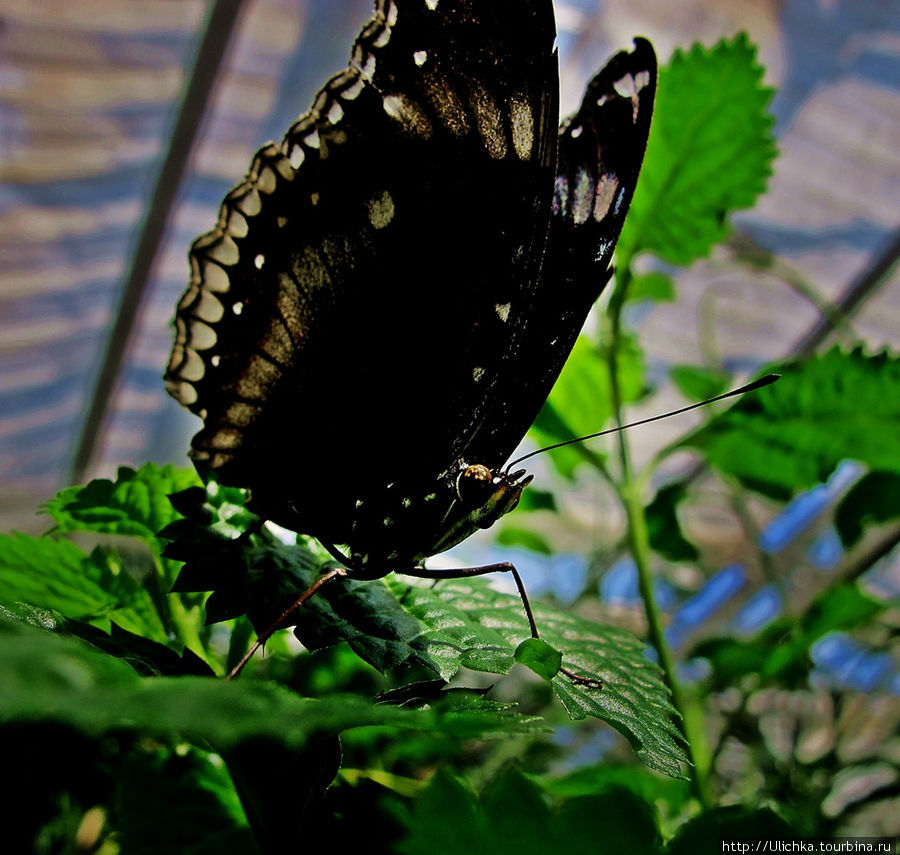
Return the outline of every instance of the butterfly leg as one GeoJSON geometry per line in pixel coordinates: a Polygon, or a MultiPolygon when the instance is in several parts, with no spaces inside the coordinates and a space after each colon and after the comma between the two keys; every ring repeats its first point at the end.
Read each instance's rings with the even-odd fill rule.
{"type": "MultiPolygon", "coordinates": [[[[468,568],[438,569],[414,568],[402,571],[403,575],[436,580],[447,579],[468,578],[498,572],[508,572],[512,574],[529,623],[532,638],[540,638],[538,629],[522,579],[514,565],[510,562],[499,563],[468,568]]],[[[586,678],[576,674],[565,667],[561,667],[560,672],[577,684],[598,690],[602,689],[602,681],[595,678],[586,678]]]]}
{"type": "Polygon", "coordinates": [[[287,608],[279,616],[264,632],[259,635],[256,641],[236,665],[226,674],[226,679],[233,679],[240,673],[252,657],[276,631],[283,627],[286,620],[321,588],[328,583],[338,578],[347,577],[347,570],[341,567],[333,569],[321,576],[310,586],[287,608]]]}

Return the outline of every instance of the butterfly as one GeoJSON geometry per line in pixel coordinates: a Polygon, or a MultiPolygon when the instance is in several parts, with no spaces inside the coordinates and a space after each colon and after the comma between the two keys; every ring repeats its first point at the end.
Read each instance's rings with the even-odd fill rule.
{"type": "Polygon", "coordinates": [[[291,126],[280,145],[269,143],[256,153],[246,178],[225,197],[215,229],[197,239],[190,250],[191,280],[176,309],[176,337],[166,375],[168,392],[204,421],[189,452],[199,466],[210,468],[221,483],[248,488],[257,514],[322,542],[359,579],[379,578],[393,571],[425,576],[424,560],[457,544],[514,508],[531,476],[505,466],[544,403],[595,300],[610,278],[612,254],[634,191],[649,132],[656,82],[656,59],[649,41],[636,38],[633,51],[619,53],[590,81],[581,108],[558,128],[558,66],[552,0],[378,0],[374,15],[353,45],[349,67],[326,82],[309,110],[291,126]]]}

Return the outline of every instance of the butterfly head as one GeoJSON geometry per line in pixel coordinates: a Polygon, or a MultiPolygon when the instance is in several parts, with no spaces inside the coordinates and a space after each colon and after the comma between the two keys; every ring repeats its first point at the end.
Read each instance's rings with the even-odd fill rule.
{"type": "Polygon", "coordinates": [[[466,465],[461,460],[455,483],[456,496],[461,507],[465,512],[468,522],[479,528],[488,529],[502,516],[515,508],[519,501],[523,490],[533,479],[533,475],[526,475],[525,469],[511,473],[499,470],[495,471],[481,464],[466,465]]]}

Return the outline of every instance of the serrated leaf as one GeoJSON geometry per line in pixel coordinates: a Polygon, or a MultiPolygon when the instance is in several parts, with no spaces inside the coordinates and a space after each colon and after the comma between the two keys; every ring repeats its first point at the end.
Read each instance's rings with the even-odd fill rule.
{"type": "Polygon", "coordinates": [[[168,498],[170,494],[199,483],[196,473],[188,469],[177,469],[170,465],[161,467],[148,463],[136,471],[127,467],[120,467],[115,482],[105,479],[95,479],[85,486],[67,488],[45,504],[42,509],[52,516],[59,531],[87,531],[136,536],[150,542],[163,527],[176,519],[178,515],[168,498]]]}
{"type": "Polygon", "coordinates": [[[669,560],[676,562],[685,561],[689,562],[696,561],[699,556],[698,550],[683,534],[677,515],[677,507],[687,494],[683,484],[672,484],[660,489],[652,501],[645,509],[649,541],[652,548],[669,560]]]}
{"type": "Polygon", "coordinates": [[[765,187],[776,151],[772,133],[774,121],[767,108],[774,92],[762,86],[762,68],[756,63],[756,50],[743,33],[731,41],[723,40],[710,50],[695,44],[687,54],[677,50],[667,65],[661,68],[651,132],[639,182],[618,246],[619,259],[629,259],[638,252],[649,250],[668,262],[685,266],[704,255],[727,234],[729,214],[752,206],[765,187]]]}
{"type": "Polygon", "coordinates": [[[900,472],[900,444],[895,440],[900,433],[900,360],[885,351],[871,355],[858,348],[848,352],[836,348],[806,361],[780,367],[783,377],[776,383],[742,397],[738,404],[717,416],[679,444],[699,449],[713,467],[742,481],[749,488],[780,499],[826,480],[843,459],[858,460],[874,470],[900,472]]]}
{"type": "MultiPolygon", "coordinates": [[[[645,644],[631,634],[614,627],[593,623],[572,614],[533,604],[535,617],[543,640],[563,654],[563,665],[584,678],[602,681],[602,691],[582,685],[559,673],[551,683],[570,717],[577,720],[592,716],[608,722],[627,737],[640,759],[650,767],[675,777],[682,776],[681,764],[687,761],[678,743],[680,735],[672,717],[676,715],[657,665],[645,656],[645,644]]],[[[441,676],[448,680],[461,666],[491,673],[507,673],[515,661],[515,648],[531,634],[518,597],[496,591],[484,579],[446,580],[433,587],[427,582],[391,576],[385,581],[406,609],[426,627],[413,645],[439,667],[441,676]]]]}
{"type": "Polygon", "coordinates": [[[175,736],[199,745],[210,744],[218,751],[228,750],[248,740],[267,739],[294,750],[351,727],[377,725],[440,731],[463,739],[499,731],[534,731],[532,720],[486,708],[408,710],[397,706],[374,704],[359,696],[341,695],[321,699],[303,698],[275,684],[251,680],[229,681],[197,677],[141,677],[124,662],[97,652],[76,639],[63,637],[20,623],[0,618],[0,639],[5,654],[0,659],[0,722],[57,722],[96,737],[110,731],[134,732],[158,737],[167,742],[175,736]]]}
{"type": "Polygon", "coordinates": [[[861,538],[866,527],[900,517],[900,474],[893,472],[871,472],[863,476],[842,498],[835,510],[834,523],[843,544],[848,547],[853,545],[861,538]]]}
{"type": "Polygon", "coordinates": [[[109,632],[111,619],[125,629],[162,643],[169,639],[147,591],[120,566],[115,556],[98,549],[88,556],[76,545],[68,541],[14,533],[10,535],[0,535],[0,601],[7,603],[21,602],[42,609],[51,609],[66,617],[90,622],[109,632]]]}
{"type": "Polygon", "coordinates": [[[724,372],[692,365],[677,365],[670,368],[670,377],[685,397],[695,401],[702,401],[719,395],[725,391],[730,380],[730,375],[724,372]]]}
{"type": "MultiPolygon", "coordinates": [[[[295,633],[307,649],[318,649],[346,641],[362,659],[383,670],[401,665],[426,667],[447,681],[462,667],[493,673],[507,673],[515,662],[515,649],[531,634],[518,597],[493,590],[484,579],[443,580],[435,587],[430,580],[391,577],[365,582],[342,579],[327,584],[287,621],[296,624],[295,633]]],[[[628,738],[640,758],[651,767],[677,777],[684,756],[676,741],[680,737],[671,717],[675,713],[657,666],[644,655],[645,645],[629,633],[611,627],[598,625],[565,613],[539,607],[534,610],[545,641],[563,653],[565,664],[583,677],[604,682],[600,692],[557,675],[551,683],[572,718],[597,717],[610,723],[628,738]]],[[[273,546],[249,550],[249,577],[229,595],[242,596],[242,608],[253,616],[258,630],[264,629],[315,580],[322,565],[312,561],[302,547],[273,546]]]]}
{"type": "Polygon", "coordinates": [[[172,504],[168,495],[200,483],[196,472],[191,469],[177,469],[170,465],[161,467],[148,462],[137,471],[127,467],[120,467],[115,481],[97,478],[85,486],[67,488],[45,504],[41,509],[52,516],[59,532],[89,531],[104,534],[138,537],[145,543],[159,562],[160,568],[165,577],[165,588],[171,585],[177,571],[177,565],[161,557],[162,547],[155,535],[180,517],[172,504]]]}

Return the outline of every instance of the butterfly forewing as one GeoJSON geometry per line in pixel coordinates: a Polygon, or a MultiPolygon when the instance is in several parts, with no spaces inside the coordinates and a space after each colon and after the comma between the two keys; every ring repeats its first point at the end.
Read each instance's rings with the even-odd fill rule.
{"type": "Polygon", "coordinates": [[[167,374],[170,393],[205,420],[191,451],[225,483],[250,488],[258,513],[332,544],[347,544],[352,568],[361,576],[405,569],[467,536],[513,506],[517,492],[477,500],[471,508],[459,500],[456,481],[466,462],[500,467],[525,434],[566,358],[587,312],[606,280],[610,256],[634,187],[646,139],[655,77],[652,49],[641,41],[633,54],[621,54],[592,83],[580,112],[559,132],[555,32],[551,0],[382,0],[353,47],[349,68],[329,81],[279,145],[269,144],[257,153],[247,178],[225,198],[216,229],[196,241],[191,252],[192,280],[176,311],[176,340],[167,374]]]}
{"type": "Polygon", "coordinates": [[[193,457],[208,462],[224,482],[250,487],[263,514],[340,544],[375,538],[393,540],[392,553],[421,556],[445,512],[447,496],[425,499],[450,488],[440,476],[455,460],[480,422],[499,379],[496,365],[514,345],[498,306],[515,305],[534,293],[549,219],[554,160],[557,82],[552,10],[545,0],[472,0],[465,2],[381,2],[352,50],[350,69],[329,80],[309,113],[292,126],[281,146],[267,145],[257,155],[247,179],[225,199],[217,229],[196,241],[191,254],[193,279],[178,308],[176,341],[167,377],[172,394],[204,418],[204,429],[193,439],[193,457]]]}

